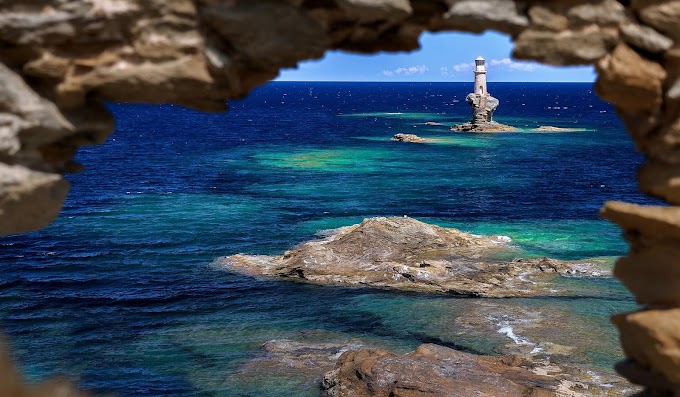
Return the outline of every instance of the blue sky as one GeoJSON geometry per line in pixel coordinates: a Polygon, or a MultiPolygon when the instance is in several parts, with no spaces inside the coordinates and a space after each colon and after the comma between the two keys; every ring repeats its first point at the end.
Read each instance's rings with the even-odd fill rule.
{"type": "Polygon", "coordinates": [[[283,71],[277,80],[282,81],[400,81],[454,82],[467,81],[472,80],[472,65],[475,58],[480,55],[486,58],[489,71],[487,80],[498,82],[532,82],[536,81],[557,82],[593,82],[595,77],[592,67],[551,67],[529,62],[519,62],[511,59],[512,44],[508,36],[492,32],[488,32],[481,35],[462,33],[425,33],[420,38],[421,49],[410,53],[382,53],[374,55],[360,55],[335,51],[327,53],[322,60],[302,62],[297,69],[288,69],[283,71]]]}

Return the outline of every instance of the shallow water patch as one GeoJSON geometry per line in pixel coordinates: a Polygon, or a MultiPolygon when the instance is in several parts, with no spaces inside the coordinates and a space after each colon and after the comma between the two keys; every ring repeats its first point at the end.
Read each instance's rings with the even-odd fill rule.
{"type": "Polygon", "coordinates": [[[377,172],[387,165],[392,159],[390,153],[385,150],[378,150],[355,148],[345,148],[343,149],[311,149],[303,151],[283,152],[273,152],[261,154],[257,154],[253,156],[259,164],[266,166],[292,169],[327,172],[377,172]]]}

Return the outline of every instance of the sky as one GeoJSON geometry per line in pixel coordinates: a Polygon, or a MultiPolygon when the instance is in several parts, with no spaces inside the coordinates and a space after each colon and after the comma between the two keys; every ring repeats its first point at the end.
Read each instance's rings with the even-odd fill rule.
{"type": "Polygon", "coordinates": [[[481,55],[487,60],[488,82],[592,82],[596,78],[592,67],[551,67],[531,62],[516,61],[511,58],[512,44],[508,36],[489,31],[481,35],[447,32],[445,33],[424,33],[420,39],[421,49],[410,53],[381,53],[373,55],[355,54],[337,51],[328,52],[322,60],[306,61],[299,64],[297,69],[285,69],[279,77],[277,81],[368,81],[391,82],[419,81],[428,82],[464,82],[472,80],[474,59],[481,55]]]}

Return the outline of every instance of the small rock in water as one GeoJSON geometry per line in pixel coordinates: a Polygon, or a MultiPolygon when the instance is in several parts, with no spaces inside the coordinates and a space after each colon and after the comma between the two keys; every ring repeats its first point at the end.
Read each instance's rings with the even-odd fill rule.
{"type": "Polygon", "coordinates": [[[433,140],[420,137],[418,135],[412,134],[399,133],[394,135],[391,139],[393,141],[399,142],[414,143],[425,143],[430,142],[433,140]]]}
{"type": "Polygon", "coordinates": [[[465,132],[486,133],[509,132],[515,132],[519,130],[515,127],[506,125],[492,121],[490,122],[468,122],[451,127],[451,131],[465,132]]]}

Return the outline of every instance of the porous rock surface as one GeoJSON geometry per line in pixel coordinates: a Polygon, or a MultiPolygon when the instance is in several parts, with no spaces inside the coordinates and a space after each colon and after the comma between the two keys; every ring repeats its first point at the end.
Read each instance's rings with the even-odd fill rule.
{"type": "MultiPolygon", "coordinates": [[[[223,110],[226,99],[243,97],[254,87],[275,77],[281,68],[294,66],[301,60],[318,58],[331,49],[365,52],[414,50],[423,31],[458,30],[477,33],[489,29],[509,34],[515,44],[514,57],[556,65],[595,64],[598,75],[597,94],[614,105],[635,144],[648,160],[639,173],[640,190],[677,206],[680,198],[680,0],[559,0],[547,2],[516,0],[336,0],[320,1],[300,0],[262,1],[245,0],[5,0],[0,5],[0,235],[42,228],[57,216],[68,187],[61,174],[81,169],[72,159],[79,146],[102,143],[113,129],[113,120],[102,103],[106,101],[176,103],[204,110],[223,110]]],[[[671,254],[680,243],[680,219],[674,215],[661,222],[656,215],[678,209],[640,207],[616,203],[606,206],[604,216],[621,224],[633,247],[630,255],[621,261],[616,272],[641,302],[656,302],[653,310],[664,309],[659,315],[649,316],[647,329],[663,328],[677,320],[674,277],[678,262],[671,254]]],[[[680,360],[651,360],[643,358],[665,353],[653,340],[631,331],[634,317],[625,316],[616,321],[624,341],[635,341],[639,347],[626,363],[631,380],[649,387],[650,392],[669,393],[680,388],[667,374],[680,372],[680,360]]]]}
{"type": "Polygon", "coordinates": [[[405,355],[396,355],[383,350],[355,350],[344,353],[335,368],[324,376],[323,387],[325,397],[409,397],[426,396],[459,397],[478,396],[482,397],[503,396],[526,396],[541,397],[556,396],[557,385],[553,377],[537,374],[519,366],[523,360],[513,357],[494,357],[471,354],[432,344],[423,344],[413,352],[405,355]]]}
{"type": "Polygon", "coordinates": [[[394,135],[391,139],[391,141],[399,142],[412,143],[425,143],[432,142],[432,140],[431,139],[423,138],[415,134],[398,133],[394,135]]]}
{"type": "Polygon", "coordinates": [[[462,124],[458,124],[451,127],[451,131],[464,132],[488,133],[507,132],[517,132],[518,130],[516,127],[500,123],[493,121],[483,121],[479,122],[467,122],[462,124]]]}
{"type": "Polygon", "coordinates": [[[550,282],[558,275],[603,275],[605,271],[586,261],[560,261],[546,258],[495,260],[499,255],[510,255],[514,251],[500,239],[477,236],[454,229],[429,224],[407,217],[367,218],[362,223],[329,231],[325,238],[304,243],[280,256],[233,255],[217,261],[232,271],[255,276],[277,277],[319,284],[361,286],[401,290],[443,293],[488,297],[504,297],[566,294],[568,292],[550,282]]]}

